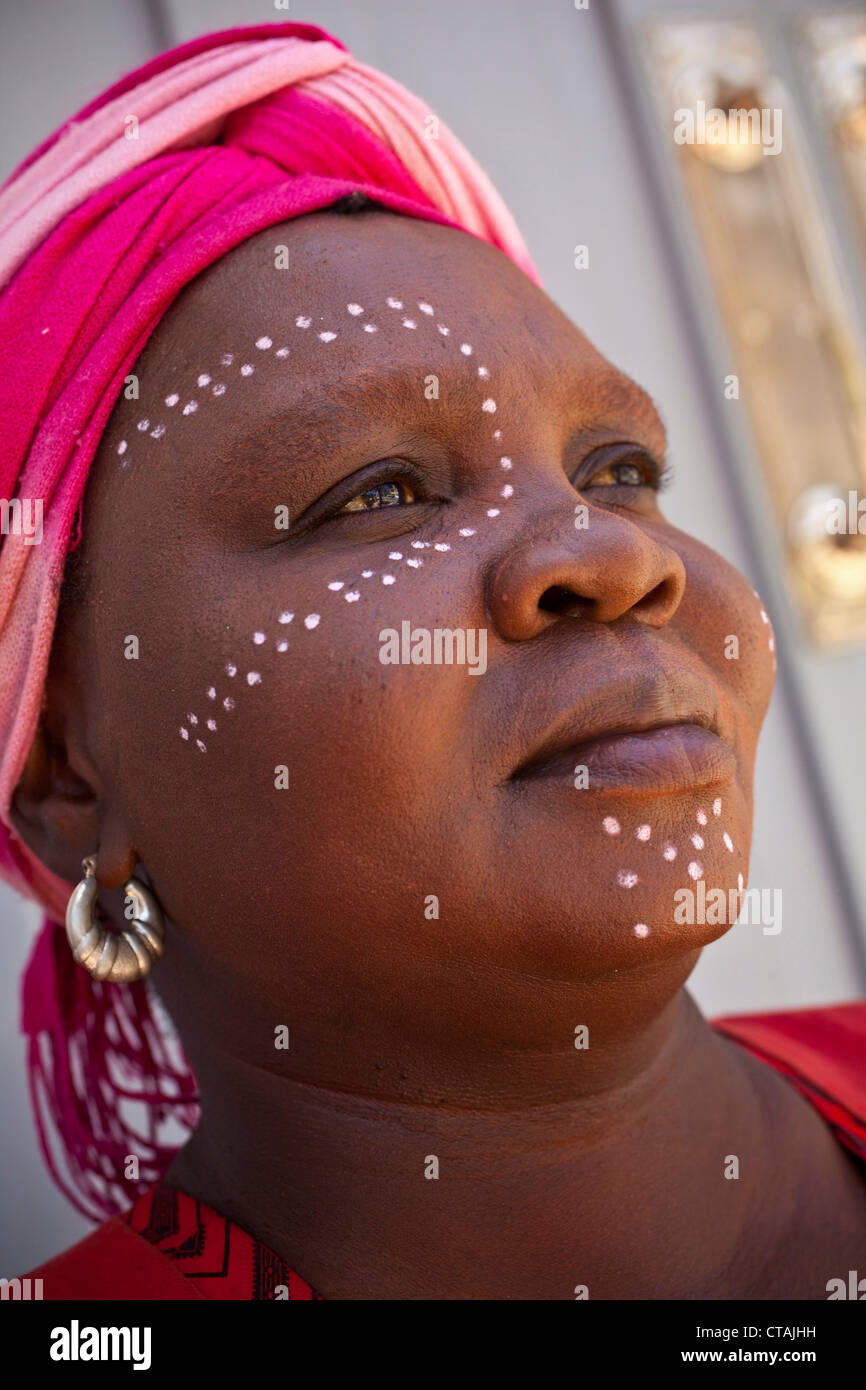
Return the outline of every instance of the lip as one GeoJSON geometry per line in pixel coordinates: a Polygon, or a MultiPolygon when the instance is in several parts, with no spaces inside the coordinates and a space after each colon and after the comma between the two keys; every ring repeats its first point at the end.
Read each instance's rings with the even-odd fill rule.
{"type": "Polygon", "coordinates": [[[530,782],[554,779],[573,789],[576,768],[586,767],[589,792],[607,790],[673,792],[730,783],[736,772],[736,758],[725,733],[722,711],[710,683],[677,677],[625,680],[583,694],[580,701],[551,722],[546,733],[511,774],[511,782],[530,782]]]}

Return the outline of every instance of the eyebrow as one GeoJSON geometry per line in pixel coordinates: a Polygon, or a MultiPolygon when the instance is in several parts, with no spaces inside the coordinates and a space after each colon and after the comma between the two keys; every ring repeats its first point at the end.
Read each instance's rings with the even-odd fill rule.
{"type": "Polygon", "coordinates": [[[612,366],[602,374],[600,390],[603,396],[603,411],[612,415],[621,415],[627,412],[638,417],[640,422],[645,427],[659,432],[666,441],[667,431],[657,405],[647,391],[625,373],[612,366]]]}

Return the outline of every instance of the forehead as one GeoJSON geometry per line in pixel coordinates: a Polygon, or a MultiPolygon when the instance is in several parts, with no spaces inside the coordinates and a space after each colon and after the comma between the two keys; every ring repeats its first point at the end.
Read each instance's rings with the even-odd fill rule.
{"type": "Polygon", "coordinates": [[[501,252],[467,233],[435,223],[379,211],[351,214],[313,213],[263,231],[218,260],[182,292],[153,334],[141,360],[142,385],[148,397],[144,411],[120,400],[115,427],[129,434],[132,409],[144,417],[133,425],[175,448],[179,416],[193,415],[183,426],[187,475],[200,462],[211,470],[216,439],[225,458],[252,441],[262,443],[291,421],[297,447],[363,433],[366,446],[389,447],[395,420],[412,427],[419,411],[440,430],[458,429],[471,448],[471,430],[479,428],[478,386],[489,381],[491,397],[486,406],[556,430],[561,422],[590,421],[601,426],[642,425],[659,439],[664,435],[651,401],[632,380],[611,365],[539,287],[501,252]],[[424,391],[434,379],[439,409],[431,413],[424,391]]]}
{"type": "Polygon", "coordinates": [[[332,376],[336,384],[350,372],[391,364],[436,369],[446,360],[446,348],[468,345],[491,362],[507,363],[519,351],[523,373],[548,375],[559,360],[613,377],[618,375],[567,317],[505,254],[466,232],[389,212],[344,214],[313,213],[258,233],[213,264],[183,292],[154,334],[152,356],[174,366],[195,366],[218,349],[243,353],[264,336],[286,343],[296,370],[283,377],[288,389],[313,380],[321,387],[332,376]],[[449,333],[436,336],[440,323],[449,333]]]}

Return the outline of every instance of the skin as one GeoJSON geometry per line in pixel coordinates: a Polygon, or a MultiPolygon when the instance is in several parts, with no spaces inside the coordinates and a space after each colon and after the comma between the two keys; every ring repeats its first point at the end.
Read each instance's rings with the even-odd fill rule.
{"type": "Polygon", "coordinates": [[[118,401],[90,477],[73,587],[64,593],[43,721],[14,803],[15,827],[52,870],[74,881],[95,848],[105,913],[123,926],[121,885],[133,870],[152,884],[167,916],[167,948],[152,977],[178,1028],[201,1085],[203,1120],[168,1176],[263,1238],[328,1299],[572,1299],[579,1284],[594,1298],[825,1298],[827,1280],[861,1264],[866,1230],[865,1178],[813,1110],[781,1076],[711,1030],[683,988],[702,948],[728,927],[676,924],[672,914],[698,812],[723,799],[700,856],[706,883],[730,889],[747,870],[755,747],[772,688],[774,662],[758,600],[737,570],[665,520],[648,477],[665,452],[664,430],[652,405],[502,253],[457,230],[383,213],[309,215],[247,241],[194,281],[163,319],[137,365],[141,399],[118,401]],[[512,776],[574,702],[616,730],[647,704],[647,677],[675,693],[701,690],[717,714],[724,752],[714,782],[698,786],[685,758],[664,786],[575,787],[571,776],[512,776]],[[487,629],[487,672],[473,679],[462,666],[382,665],[379,632],[409,618],[415,626],[487,629]],[[177,731],[230,660],[240,662],[236,706],[201,752],[177,731]],[[409,460],[417,501],[363,512],[339,509],[381,477],[378,460],[409,460]],[[171,391],[195,398],[197,374],[218,371],[223,350],[237,354],[227,393],[186,418],[162,405],[171,391]],[[446,536],[454,544],[387,588],[378,581],[390,551],[446,536]],[[403,329],[386,296],[429,301],[454,338],[403,329]],[[493,521],[506,445],[515,493],[493,521]],[[292,350],[282,364],[252,347],[263,333],[292,350]],[[354,605],[326,588],[335,579],[367,585],[354,605]],[[365,335],[345,310],[355,300],[381,328],[365,335]],[[285,654],[274,648],[281,610],[295,611],[285,654]],[[140,418],[169,420],[162,439],[135,432],[140,418]],[[610,472],[609,445],[643,473],[610,472]],[[291,273],[274,270],[274,245],[289,245],[291,273]],[[616,874],[633,863],[641,883],[623,890],[616,874]],[[293,526],[277,533],[274,508],[286,504],[293,526]],[[659,852],[669,837],[682,848],[673,866],[659,852]],[[139,636],[139,660],[123,658],[127,635],[139,636]],[[277,1026],[290,1027],[290,1049],[274,1048],[277,1026]],[[739,1180],[724,1179],[728,1155],[739,1157],[739,1180]],[[341,331],[325,346],[313,333],[331,324],[341,331]],[[289,767],[290,788],[275,788],[276,766],[289,767]],[[589,1026],[589,1048],[574,1048],[577,1026],[589,1026]],[[439,1157],[439,1180],[424,1178],[429,1155],[439,1157]],[[739,636],[739,659],[724,656],[729,634],[739,636]],[[430,372],[439,375],[438,400],[424,394],[430,372]],[[323,615],[315,632],[299,627],[308,612],[323,615]],[[581,501],[590,509],[585,530],[573,524],[581,501]],[[479,409],[485,393],[497,399],[495,418],[479,409]],[[604,834],[604,816],[620,820],[621,835],[604,834]]]}

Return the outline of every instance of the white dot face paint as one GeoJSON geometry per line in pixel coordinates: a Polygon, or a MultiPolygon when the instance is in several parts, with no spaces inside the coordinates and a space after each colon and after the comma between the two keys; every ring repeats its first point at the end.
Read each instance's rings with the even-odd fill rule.
{"type": "Polygon", "coordinates": [[[144,432],[148,430],[150,423],[149,419],[144,419],[138,422],[137,427],[139,431],[144,432]]]}
{"type": "Polygon", "coordinates": [[[196,740],[196,745],[198,749],[202,752],[206,752],[206,744],[200,740],[196,740]]]}
{"type": "Polygon", "coordinates": [[[744,886],[744,878],[742,873],[738,873],[738,890],[742,893],[744,886]]]}
{"type": "Polygon", "coordinates": [[[127,449],[127,440],[122,440],[119,444],[117,450],[118,455],[122,456],[126,453],[127,449]]]}
{"type": "MultiPolygon", "coordinates": [[[[328,592],[340,596],[350,605],[359,602],[362,596],[356,579],[335,579],[327,583],[328,592]]],[[[413,551],[430,551],[433,559],[452,552],[452,545],[446,540],[433,541],[416,539],[408,543],[413,551]]],[[[198,387],[210,396],[220,396],[228,390],[224,382],[213,383],[209,371],[201,371],[197,377],[198,387]]],[[[423,568],[424,560],[419,557],[406,557],[404,551],[390,551],[388,557],[393,563],[406,565],[406,570],[423,568]]],[[[424,325],[408,313],[398,320],[390,320],[396,332],[401,326],[414,332],[424,325]]],[[[275,347],[271,333],[263,332],[254,340],[256,351],[266,353],[275,347]]],[[[304,628],[310,632],[319,626],[322,614],[309,612],[303,619],[304,628]]],[[[632,887],[639,881],[637,873],[624,869],[617,880],[625,886],[632,887]]],[[[316,332],[315,337],[322,343],[331,343],[339,336],[336,330],[325,329],[316,332]]],[[[481,412],[492,414],[497,411],[497,402],[492,395],[480,400],[481,412]]],[[[351,318],[359,318],[367,312],[359,302],[351,301],[345,307],[351,318]]],[[[490,380],[491,371],[481,363],[472,372],[473,379],[483,382],[490,380]]],[[[309,329],[314,321],[312,315],[300,313],[293,319],[299,329],[309,329]]],[[[262,628],[250,634],[254,646],[264,646],[269,638],[267,632],[262,628]]],[[[418,300],[419,313],[431,320],[435,317],[434,307],[425,300],[418,300]]],[[[469,359],[476,354],[472,343],[458,340],[461,357],[469,359]]],[[[403,311],[405,301],[391,294],[384,302],[393,310],[403,311]]],[[[389,587],[398,582],[399,573],[381,572],[381,584],[389,587]]],[[[477,527],[465,526],[459,529],[459,538],[470,539],[477,534],[477,527]]],[[[261,672],[249,671],[245,678],[249,686],[261,684],[261,672]]],[[[498,454],[502,470],[510,471],[514,465],[511,456],[498,454]]],[[[255,369],[251,362],[242,362],[238,369],[241,376],[251,376],[255,369]]],[[[509,482],[500,489],[500,497],[507,501],[514,495],[514,488],[509,482]]],[[[192,414],[198,409],[199,400],[190,400],[182,408],[182,414],[192,414]]],[[[226,352],[221,355],[222,366],[228,367],[235,363],[237,354],[226,352]]],[[[448,338],[452,332],[447,324],[437,322],[434,327],[443,338],[448,338]]],[[[501,516],[499,506],[486,508],[486,517],[492,520],[501,516]]],[[[237,664],[229,661],[224,669],[231,678],[237,675],[237,664]]],[[[638,839],[650,839],[649,826],[637,828],[638,839]]],[[[377,570],[370,568],[361,571],[360,578],[366,580],[376,576],[377,570]]],[[[169,407],[177,406],[180,398],[176,392],[165,399],[169,407]]],[[[280,624],[292,622],[293,613],[285,612],[277,617],[280,624]]],[[[275,357],[284,358],[290,355],[289,348],[285,346],[275,350],[275,357]]],[[[377,324],[366,322],[360,325],[365,332],[378,332],[377,324]]],[[[208,700],[219,699],[216,686],[209,686],[207,692],[208,700]]],[[[226,696],[222,701],[223,709],[231,712],[235,702],[226,696]]],[[[288,641],[274,642],[277,652],[289,650],[288,641]]],[[[165,432],[165,426],[158,425],[153,433],[157,439],[165,432]]],[[[492,440],[501,441],[502,429],[492,431],[492,440]]],[[[142,432],[149,427],[149,420],[142,420],[137,426],[142,432]]],[[[127,452],[127,442],[123,440],[117,452],[121,455],[127,452]]],[[[208,727],[215,733],[216,720],[208,720],[208,727]]],[[[190,723],[197,722],[197,716],[189,715],[190,723]]]]}
{"type": "Polygon", "coordinates": [[[621,828],[619,821],[614,816],[606,816],[602,823],[604,831],[609,835],[614,836],[620,834],[621,828]]]}
{"type": "Polygon", "coordinates": [[[189,740],[189,732],[186,727],[180,726],[180,733],[181,737],[185,740],[189,740]]]}
{"type": "Polygon", "coordinates": [[[207,719],[207,725],[208,729],[212,731],[216,731],[217,727],[216,721],[212,719],[207,719]]]}
{"type": "Polygon", "coordinates": [[[694,880],[701,878],[703,874],[703,867],[699,861],[691,861],[688,866],[688,875],[694,880]]]}
{"type": "Polygon", "coordinates": [[[706,826],[707,822],[707,815],[703,810],[699,810],[696,815],[696,819],[698,823],[702,826],[706,826]]]}
{"type": "Polygon", "coordinates": [[[666,861],[673,862],[677,857],[677,848],[672,844],[668,843],[663,850],[663,856],[666,861]]]}
{"type": "Polygon", "coordinates": [[[723,835],[723,841],[725,845],[729,852],[733,852],[734,848],[733,843],[729,834],[726,831],[723,835]]]}
{"type": "Polygon", "coordinates": [[[715,798],[712,808],[714,816],[718,817],[721,815],[722,807],[722,803],[721,798],[715,798]]]}
{"type": "Polygon", "coordinates": [[[696,849],[700,850],[704,848],[704,841],[702,836],[696,833],[691,836],[692,843],[696,849]]]}
{"type": "Polygon", "coordinates": [[[621,887],[629,889],[633,888],[639,881],[639,875],[633,871],[625,870],[620,870],[617,875],[617,882],[621,887]]]}
{"type": "Polygon", "coordinates": [[[651,836],[651,827],[647,824],[639,825],[635,831],[637,840],[645,842],[649,840],[651,836]]]}
{"type": "Polygon", "coordinates": [[[634,934],[642,939],[647,936],[649,932],[649,928],[647,924],[639,923],[634,926],[634,934]]]}

